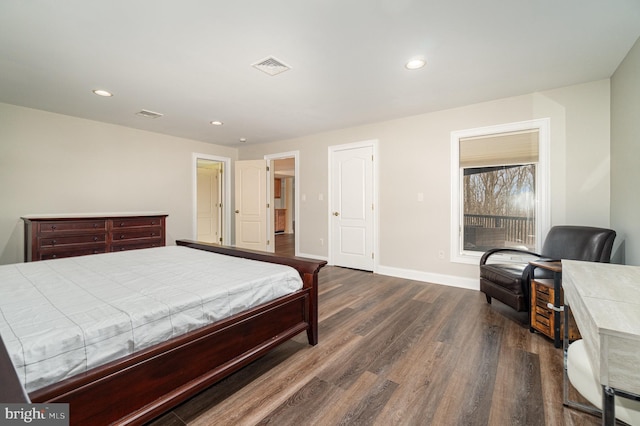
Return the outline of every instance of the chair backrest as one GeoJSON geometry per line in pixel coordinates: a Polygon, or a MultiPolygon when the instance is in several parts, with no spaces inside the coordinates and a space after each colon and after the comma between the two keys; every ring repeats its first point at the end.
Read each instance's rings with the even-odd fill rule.
{"type": "Polygon", "coordinates": [[[617,232],[610,229],[582,226],[556,226],[551,228],[543,245],[541,255],[547,258],[577,260],[609,263],[613,244],[617,232]]]}

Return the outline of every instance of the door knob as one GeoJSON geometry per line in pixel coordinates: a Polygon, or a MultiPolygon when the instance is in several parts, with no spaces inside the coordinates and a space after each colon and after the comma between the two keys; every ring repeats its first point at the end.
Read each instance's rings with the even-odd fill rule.
{"type": "Polygon", "coordinates": [[[235,213],[239,213],[240,211],[239,210],[235,210],[235,213]]]}
{"type": "Polygon", "coordinates": [[[339,216],[339,212],[333,212],[334,217],[335,216],[339,216]]]}

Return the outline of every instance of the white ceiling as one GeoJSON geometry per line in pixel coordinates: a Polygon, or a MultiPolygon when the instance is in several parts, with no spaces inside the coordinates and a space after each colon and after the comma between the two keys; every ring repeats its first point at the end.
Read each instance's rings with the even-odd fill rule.
{"type": "Polygon", "coordinates": [[[244,137],[249,145],[433,111],[610,77],[640,35],[640,0],[180,0],[0,0],[0,102],[14,104],[218,144],[237,146],[244,137]],[[272,55],[293,69],[273,77],[255,69],[251,65],[272,55]],[[424,56],[428,63],[424,69],[408,71],[403,64],[413,56],[424,56]],[[135,115],[142,108],[164,114],[161,118],[151,119],[135,115]],[[100,98],[91,92],[99,87],[115,93],[112,98],[100,98]],[[210,126],[209,121],[222,120],[225,126],[210,126]]]}

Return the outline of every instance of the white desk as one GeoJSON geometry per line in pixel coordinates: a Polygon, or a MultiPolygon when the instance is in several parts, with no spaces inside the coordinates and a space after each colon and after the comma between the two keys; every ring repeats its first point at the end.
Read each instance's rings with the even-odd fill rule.
{"type": "Polygon", "coordinates": [[[563,260],[563,284],[565,301],[570,307],[584,341],[589,359],[598,376],[603,389],[603,420],[609,422],[614,421],[612,415],[614,393],[619,395],[630,394],[640,395],[640,267],[589,262],[563,260]]]}

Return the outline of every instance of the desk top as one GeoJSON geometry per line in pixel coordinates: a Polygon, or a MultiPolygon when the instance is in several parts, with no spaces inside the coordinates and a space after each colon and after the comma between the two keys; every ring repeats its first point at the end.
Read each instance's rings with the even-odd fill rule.
{"type": "Polygon", "coordinates": [[[592,365],[599,374],[601,384],[610,386],[620,390],[640,394],[640,267],[600,263],[563,260],[563,284],[565,300],[570,307],[582,336],[592,365]]]}

